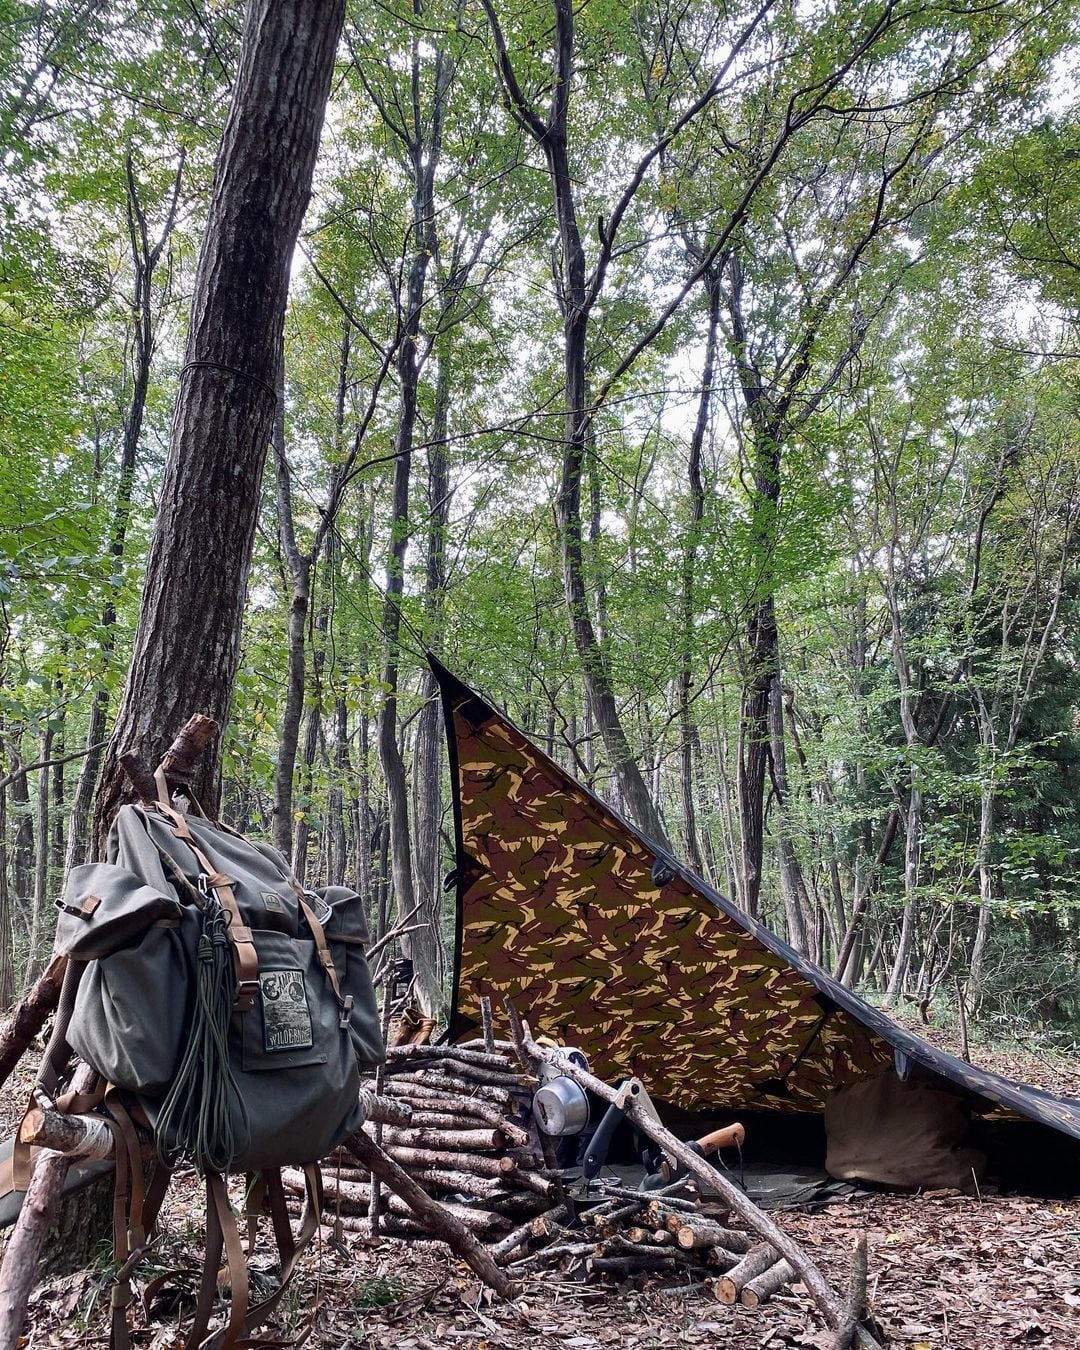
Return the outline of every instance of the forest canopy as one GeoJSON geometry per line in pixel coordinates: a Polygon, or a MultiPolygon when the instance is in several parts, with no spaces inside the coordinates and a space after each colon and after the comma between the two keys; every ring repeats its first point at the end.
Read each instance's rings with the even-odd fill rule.
{"type": "MultiPolygon", "coordinates": [[[[444,1010],[454,926],[442,880],[453,853],[447,768],[429,649],[609,803],[802,951],[889,1004],[965,1001],[991,1028],[1039,1027],[1072,1039],[1080,1026],[1080,568],[1080,400],[1080,106],[1076,97],[1077,9],[1069,0],[755,2],[393,0],[349,5],[292,281],[221,775],[221,817],[278,843],[307,883],[349,883],[364,895],[376,933],[417,906],[429,923],[408,936],[422,1003],[444,1010]]],[[[47,960],[61,875],[94,850],[92,804],[130,661],[216,162],[237,63],[244,8],[233,0],[0,0],[0,1008],[47,960]]],[[[196,613],[171,616],[193,648],[204,638],[196,613]]]]}

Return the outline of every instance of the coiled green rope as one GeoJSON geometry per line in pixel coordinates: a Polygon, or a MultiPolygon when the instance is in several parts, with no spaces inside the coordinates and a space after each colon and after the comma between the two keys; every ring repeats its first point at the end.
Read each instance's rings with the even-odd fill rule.
{"type": "Polygon", "coordinates": [[[235,980],[227,931],[227,916],[218,901],[210,899],[204,910],[198,948],[198,969],[195,1010],[186,1051],[158,1115],[155,1132],[158,1155],[164,1165],[172,1168],[182,1161],[191,1161],[202,1171],[224,1172],[250,1147],[250,1122],[229,1061],[228,1033],[232,1010],[235,980]]]}

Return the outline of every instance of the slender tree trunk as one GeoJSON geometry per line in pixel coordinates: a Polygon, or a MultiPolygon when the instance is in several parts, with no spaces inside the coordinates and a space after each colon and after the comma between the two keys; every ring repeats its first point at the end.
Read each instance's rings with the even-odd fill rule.
{"type": "MultiPolygon", "coordinates": [[[[436,53],[430,119],[426,128],[421,121],[421,64],[418,40],[413,40],[410,81],[412,117],[405,146],[412,185],[412,214],[409,237],[411,256],[404,293],[398,300],[403,333],[396,362],[400,393],[394,450],[395,454],[383,628],[386,649],[382,683],[385,694],[377,725],[377,742],[388,802],[389,837],[394,899],[399,915],[414,909],[416,898],[408,817],[408,782],[398,737],[398,710],[401,616],[408,539],[410,476],[416,424],[420,361],[418,350],[429,265],[439,248],[435,227],[435,176],[440,157],[446,93],[453,75],[453,65],[441,50],[436,53]]],[[[428,999],[438,987],[438,935],[430,925],[427,932],[412,934],[401,944],[423,976],[421,996],[428,999]]]]}
{"type": "Polygon", "coordinates": [[[284,356],[282,352],[277,375],[277,403],[273,426],[273,445],[279,542],[288,570],[291,586],[287,634],[287,660],[286,693],[280,728],[273,786],[272,831],[275,845],[284,856],[291,857],[294,825],[293,787],[306,681],[306,640],[311,592],[312,560],[301,552],[297,542],[292,502],[291,474],[288,462],[285,434],[284,356]]]}
{"type": "MultiPolygon", "coordinates": [[[[441,930],[441,834],[443,799],[442,710],[435,679],[428,670],[422,677],[423,704],[418,716],[414,760],[414,814],[416,891],[428,928],[413,935],[411,950],[417,979],[417,999],[427,1016],[441,1015],[445,994],[446,965],[441,930]]],[[[446,585],[446,535],[451,504],[446,439],[451,391],[449,361],[440,360],[435,396],[435,413],[428,457],[428,516],[425,609],[427,647],[437,652],[441,649],[440,629],[446,585]]]]}
{"type": "MultiPolygon", "coordinates": [[[[30,800],[29,787],[26,774],[21,774],[11,782],[11,799],[15,818],[12,848],[12,894],[17,912],[21,912],[27,938],[30,934],[30,921],[35,873],[34,824],[30,800]]],[[[21,765],[21,736],[9,738],[9,755],[13,768],[21,765]]]]}
{"type": "Polygon", "coordinates": [[[678,684],[678,703],[681,744],[680,791],[688,859],[696,872],[703,873],[702,856],[698,836],[694,795],[695,780],[694,761],[699,745],[698,733],[691,714],[691,692],[695,649],[694,634],[696,616],[695,595],[695,573],[705,509],[705,492],[702,471],[703,447],[709,423],[714,381],[720,311],[720,286],[713,269],[705,277],[708,306],[708,324],[701,386],[696,419],[689,450],[688,479],[690,494],[690,519],[683,561],[681,604],[682,610],[682,648],[678,684]]]}
{"type": "MultiPolygon", "coordinates": [[[[275,390],[292,254],[307,202],[344,11],[344,0],[249,0],[236,80],[217,165],[206,230],[195,280],[188,338],[155,531],[151,542],[130,672],[105,761],[94,819],[99,847],[125,791],[118,756],[127,748],[156,764],[174,734],[192,712],[204,712],[225,726],[237,668],[248,572],[259,505],[259,487],[276,405],[275,390]],[[195,613],[201,618],[195,642],[189,620],[195,613]]],[[[220,789],[220,739],[199,764],[192,787],[208,812],[216,813],[220,789]]]]}
{"type": "Polygon", "coordinates": [[[758,913],[763,863],[764,828],[764,793],[771,735],[769,712],[769,692],[779,666],[779,644],[773,596],[769,593],[754,608],[749,621],[747,669],[741,704],[738,791],[742,853],[741,860],[744,906],[752,918],[758,913]]]}
{"type": "MultiPolygon", "coordinates": [[[[42,767],[38,772],[36,852],[36,861],[30,932],[27,984],[33,983],[44,967],[44,953],[40,950],[44,942],[45,915],[48,900],[50,849],[50,770],[42,767]]],[[[41,735],[39,759],[45,761],[51,758],[54,734],[50,726],[41,735]]]]}
{"type": "Polygon", "coordinates": [[[313,628],[312,643],[312,696],[304,725],[304,735],[301,753],[301,773],[303,792],[302,807],[297,811],[294,807],[295,827],[291,851],[294,872],[303,884],[308,875],[308,857],[315,803],[314,780],[314,769],[319,743],[323,696],[323,677],[328,619],[328,602],[325,591],[320,601],[313,628]]]}
{"type": "Polygon", "coordinates": [[[908,802],[905,814],[905,838],[904,899],[899,943],[886,990],[884,1003],[886,1007],[893,1007],[903,991],[914,949],[918,913],[917,892],[921,851],[922,795],[916,770],[913,768],[908,802]]]}
{"type": "Polygon", "coordinates": [[[781,885],[787,923],[788,940],[797,951],[806,954],[810,951],[804,898],[805,888],[794,846],[794,831],[790,814],[790,788],[788,779],[783,718],[783,696],[780,678],[777,674],[771,682],[769,705],[771,758],[776,807],[776,818],[781,885]]]}
{"type": "Polygon", "coordinates": [[[347,868],[347,846],[345,816],[345,784],[350,777],[348,754],[348,717],[345,699],[339,695],[335,696],[333,714],[334,736],[332,763],[333,769],[328,801],[329,860],[328,880],[331,885],[344,885],[347,868]]]}
{"type": "Polygon", "coordinates": [[[12,921],[8,875],[8,849],[7,788],[0,788],[0,1010],[7,1010],[15,1000],[15,983],[12,921]]]}
{"type": "Polygon", "coordinates": [[[979,890],[979,903],[977,925],[969,965],[969,973],[965,993],[969,1007],[975,1007],[979,1001],[985,955],[990,930],[991,910],[994,897],[993,874],[991,866],[992,852],[992,837],[995,809],[995,741],[993,716],[985,701],[979,698],[979,721],[981,749],[984,759],[980,799],[980,817],[977,859],[979,890]]]}
{"type": "Polygon", "coordinates": [[[598,291],[587,283],[585,253],[576,209],[568,149],[569,111],[573,78],[574,12],[573,0],[554,0],[554,69],[550,115],[545,122],[528,105],[513,71],[494,9],[484,0],[484,6],[499,55],[499,70],[505,92],[521,120],[544,153],[552,186],[559,242],[559,256],[552,269],[563,320],[564,393],[565,397],[562,468],[555,509],[561,552],[564,596],[590,707],[612,769],[619,800],[641,831],[663,848],[671,848],[665,828],[628,741],[615,698],[609,664],[592,616],[583,548],[582,479],[591,432],[588,387],[587,346],[589,319],[598,291]]]}

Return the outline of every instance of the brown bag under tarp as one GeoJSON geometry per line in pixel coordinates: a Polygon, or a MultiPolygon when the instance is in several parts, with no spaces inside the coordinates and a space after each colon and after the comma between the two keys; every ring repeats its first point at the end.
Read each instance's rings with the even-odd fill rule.
{"type": "Polygon", "coordinates": [[[970,1112],[961,1098],[918,1081],[901,1081],[892,1071],[884,1075],[836,1090],[827,1100],[825,1114],[827,1141],[826,1171],[837,1179],[868,1181],[892,1187],[936,1189],[950,1188],[968,1190],[985,1174],[986,1156],[967,1144],[970,1132],[970,1112]]]}

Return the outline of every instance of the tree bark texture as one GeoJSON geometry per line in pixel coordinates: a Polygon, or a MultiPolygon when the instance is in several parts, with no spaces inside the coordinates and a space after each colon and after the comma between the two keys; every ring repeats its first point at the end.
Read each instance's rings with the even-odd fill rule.
{"type": "MultiPolygon", "coordinates": [[[[218,157],[206,231],[195,281],[189,334],[154,536],[151,543],[131,667],[105,763],[95,816],[95,836],[101,841],[123,796],[119,752],[131,749],[153,764],[191,712],[204,712],[225,726],[238,663],[240,636],[263,464],[276,406],[275,388],[292,253],[307,202],[344,10],[343,0],[249,0],[234,93],[218,157]]],[[[192,786],[208,812],[216,812],[220,790],[220,745],[201,765],[192,786]]]]}

